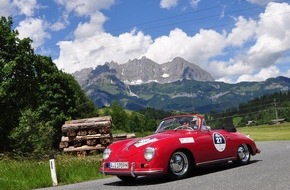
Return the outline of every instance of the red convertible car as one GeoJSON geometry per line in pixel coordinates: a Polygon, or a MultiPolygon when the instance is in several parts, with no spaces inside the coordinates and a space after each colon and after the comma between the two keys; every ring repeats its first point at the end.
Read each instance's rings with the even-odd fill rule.
{"type": "Polygon", "coordinates": [[[120,179],[126,181],[133,180],[139,176],[166,175],[171,179],[179,179],[187,177],[193,168],[195,167],[219,163],[225,163],[231,160],[234,164],[241,165],[249,164],[251,156],[261,152],[251,138],[236,131],[229,131],[224,129],[214,130],[207,126],[203,117],[199,115],[179,115],[166,118],[161,122],[154,134],[146,137],[123,140],[114,142],[105,149],[103,153],[102,165],[99,171],[107,175],[115,175],[120,179]]]}

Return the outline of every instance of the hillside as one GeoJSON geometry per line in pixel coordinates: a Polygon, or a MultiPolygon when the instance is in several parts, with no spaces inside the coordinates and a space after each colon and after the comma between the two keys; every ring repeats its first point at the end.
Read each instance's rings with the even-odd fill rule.
{"type": "Polygon", "coordinates": [[[272,78],[261,82],[243,82],[235,84],[229,84],[222,82],[218,82],[214,81],[210,74],[195,65],[188,62],[181,58],[176,58],[169,62],[162,65],[155,63],[148,59],[143,57],[142,59],[130,61],[122,66],[115,63],[107,63],[94,69],[87,69],[74,73],[74,76],[84,90],[98,107],[111,105],[112,101],[117,100],[124,108],[132,110],[138,110],[147,107],[152,107],[162,110],[175,110],[187,112],[191,112],[208,113],[213,111],[218,112],[223,111],[229,108],[236,107],[240,104],[261,96],[268,94],[287,91],[290,89],[290,79],[285,77],[272,78]],[[164,73],[167,73],[167,79],[158,76],[165,76],[164,73]],[[148,66],[147,69],[144,65],[148,66]]]}

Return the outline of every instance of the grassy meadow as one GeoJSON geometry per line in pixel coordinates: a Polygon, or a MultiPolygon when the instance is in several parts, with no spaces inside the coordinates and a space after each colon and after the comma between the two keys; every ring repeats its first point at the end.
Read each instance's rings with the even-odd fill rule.
{"type": "Polygon", "coordinates": [[[255,126],[243,127],[237,128],[238,132],[240,132],[244,134],[250,135],[251,138],[256,141],[269,141],[290,140],[290,123],[280,123],[282,124],[268,125],[263,125],[255,126]]]}
{"type": "MultiPolygon", "coordinates": [[[[21,159],[11,159],[4,155],[0,156],[0,189],[7,190],[26,190],[52,186],[52,182],[51,177],[49,163],[49,157],[41,160],[21,159]]],[[[58,184],[61,185],[97,179],[107,177],[98,172],[101,162],[101,157],[100,153],[95,155],[85,157],[81,156],[79,157],[71,155],[57,155],[55,159],[57,175],[58,184]]],[[[240,133],[246,134],[256,141],[269,141],[290,140],[290,123],[283,123],[285,124],[273,125],[266,125],[243,127],[237,129],[240,133]]]]}

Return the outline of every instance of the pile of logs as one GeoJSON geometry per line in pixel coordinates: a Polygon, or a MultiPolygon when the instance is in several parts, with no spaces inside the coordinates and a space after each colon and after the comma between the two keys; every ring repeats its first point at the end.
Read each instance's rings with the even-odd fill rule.
{"type": "Polygon", "coordinates": [[[111,143],[116,140],[120,140],[122,139],[136,137],[133,133],[128,135],[126,134],[112,135],[111,130],[112,124],[112,120],[111,116],[102,116],[100,117],[96,117],[83,119],[66,121],[62,127],[62,131],[63,135],[60,142],[59,147],[61,149],[65,152],[75,152],[81,155],[86,155],[94,151],[102,151],[111,143]]]}

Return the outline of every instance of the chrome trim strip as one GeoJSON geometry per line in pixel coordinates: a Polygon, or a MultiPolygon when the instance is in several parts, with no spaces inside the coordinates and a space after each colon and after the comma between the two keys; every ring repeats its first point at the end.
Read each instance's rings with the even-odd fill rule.
{"type": "MultiPolygon", "coordinates": [[[[134,174],[133,175],[136,176],[141,176],[152,175],[159,174],[163,173],[163,170],[152,170],[148,171],[134,171],[134,174]]],[[[103,171],[105,170],[101,171],[100,172],[106,175],[130,175],[132,176],[132,174],[131,171],[115,171],[109,170],[111,171],[103,171]]]]}
{"type": "Polygon", "coordinates": [[[226,158],[214,160],[204,162],[196,163],[196,166],[198,166],[210,164],[221,162],[223,162],[233,160],[236,158],[234,157],[228,157],[230,158],[226,158]]]}

